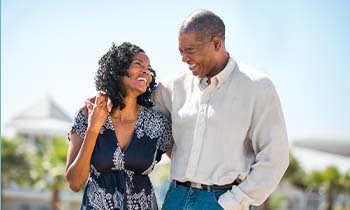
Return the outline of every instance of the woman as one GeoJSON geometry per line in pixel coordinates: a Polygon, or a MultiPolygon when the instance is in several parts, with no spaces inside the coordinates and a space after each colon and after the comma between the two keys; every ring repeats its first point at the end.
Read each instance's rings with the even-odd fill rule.
{"type": "Polygon", "coordinates": [[[170,121],[164,115],[149,108],[153,105],[150,99],[151,93],[155,86],[155,72],[151,67],[149,59],[143,50],[137,46],[126,42],[117,47],[113,44],[107,53],[99,60],[99,68],[95,77],[96,88],[98,92],[94,104],[90,104],[92,111],[86,113],[82,108],[76,115],[69,136],[70,141],[67,158],[66,175],[70,188],[74,191],[79,191],[87,179],[87,183],[84,193],[81,209],[87,210],[94,209],[102,210],[109,209],[131,209],[158,209],[154,191],[148,175],[152,170],[156,162],[160,160],[162,154],[173,145],[170,121]]]}

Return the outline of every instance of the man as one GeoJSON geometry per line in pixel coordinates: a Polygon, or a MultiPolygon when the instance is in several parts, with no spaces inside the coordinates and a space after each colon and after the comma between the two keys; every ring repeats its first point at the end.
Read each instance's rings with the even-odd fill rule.
{"type": "Polygon", "coordinates": [[[180,210],[184,209],[199,210],[213,210],[217,209],[234,210],[246,210],[252,205],[260,205],[272,192],[276,188],[288,165],[288,145],[285,125],[279,100],[272,82],[264,75],[237,63],[225,49],[225,26],[222,20],[211,11],[200,10],[193,13],[184,20],[179,32],[179,48],[183,62],[187,63],[190,71],[179,75],[165,84],[160,83],[153,97],[156,107],[171,117],[175,144],[172,150],[170,178],[172,182],[167,193],[163,206],[163,210],[180,210]]]}

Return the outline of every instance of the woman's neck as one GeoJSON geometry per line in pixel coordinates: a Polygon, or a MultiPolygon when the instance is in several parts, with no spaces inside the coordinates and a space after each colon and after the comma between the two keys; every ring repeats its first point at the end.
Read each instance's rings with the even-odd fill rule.
{"type": "Polygon", "coordinates": [[[141,105],[137,104],[137,98],[125,97],[123,101],[123,102],[125,105],[125,106],[121,111],[119,107],[114,110],[113,109],[112,115],[111,115],[113,119],[118,121],[122,123],[126,123],[131,121],[133,122],[137,119],[140,108],[140,106],[141,105]]]}

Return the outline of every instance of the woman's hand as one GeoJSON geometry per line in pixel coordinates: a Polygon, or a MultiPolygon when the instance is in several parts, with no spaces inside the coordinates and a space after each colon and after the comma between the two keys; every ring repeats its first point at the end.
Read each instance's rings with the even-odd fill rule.
{"type": "Polygon", "coordinates": [[[69,183],[70,188],[75,192],[79,191],[86,181],[89,174],[90,168],[90,162],[91,158],[99,132],[102,126],[105,122],[108,115],[112,108],[112,102],[107,98],[105,92],[99,91],[96,97],[85,102],[85,106],[83,108],[84,115],[88,117],[88,125],[85,137],[85,139],[83,139],[75,132],[71,134],[68,151],[67,157],[66,170],[66,177],[69,183]]]}
{"type": "Polygon", "coordinates": [[[108,114],[111,110],[113,105],[112,104],[111,100],[107,97],[105,92],[101,91],[98,91],[93,104],[90,99],[86,101],[87,112],[88,116],[88,128],[91,132],[98,133],[105,122],[107,118],[108,114]]]}

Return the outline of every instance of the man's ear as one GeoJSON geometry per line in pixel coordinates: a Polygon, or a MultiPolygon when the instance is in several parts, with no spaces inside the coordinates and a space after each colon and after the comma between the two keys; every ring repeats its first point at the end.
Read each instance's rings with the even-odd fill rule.
{"type": "Polygon", "coordinates": [[[222,46],[222,41],[219,37],[213,36],[211,41],[212,41],[216,50],[219,50],[222,46]]]}

